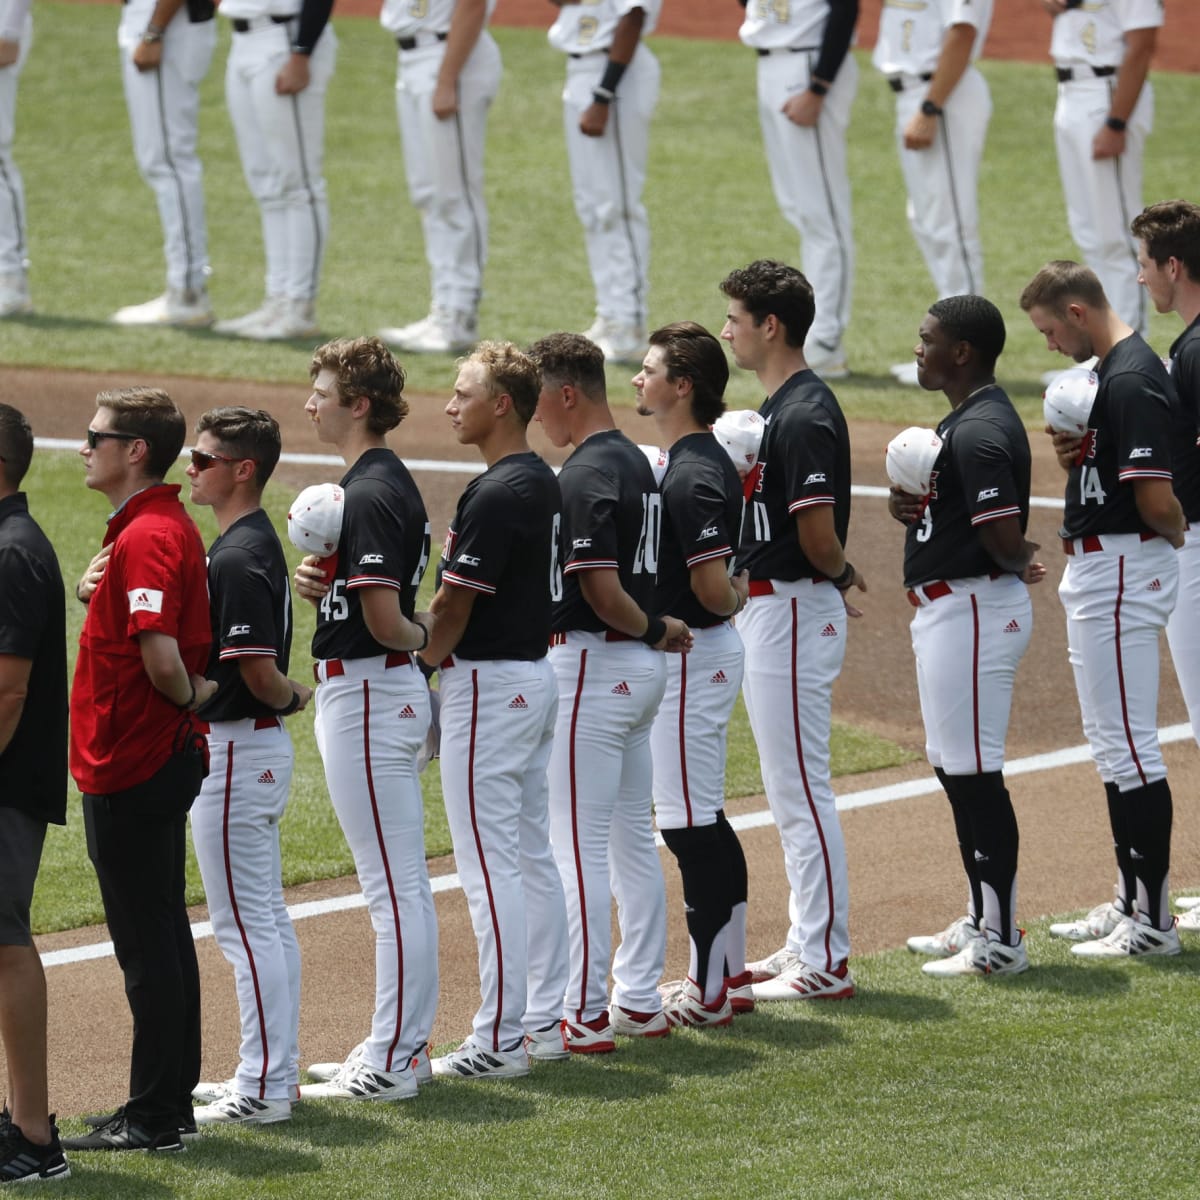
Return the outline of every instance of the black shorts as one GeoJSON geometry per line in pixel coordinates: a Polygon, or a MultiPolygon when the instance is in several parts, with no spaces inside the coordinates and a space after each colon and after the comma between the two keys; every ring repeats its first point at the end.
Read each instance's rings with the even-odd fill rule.
{"type": "Polygon", "coordinates": [[[46,822],[33,817],[21,810],[9,807],[0,807],[0,945],[26,946],[32,944],[30,909],[46,831],[46,822]]]}

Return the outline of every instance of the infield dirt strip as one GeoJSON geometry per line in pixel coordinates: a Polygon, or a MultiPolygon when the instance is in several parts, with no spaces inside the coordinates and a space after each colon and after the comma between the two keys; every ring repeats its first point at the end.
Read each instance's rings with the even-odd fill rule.
{"type": "MultiPolygon", "coordinates": [[[[964,889],[947,806],[939,794],[931,794],[843,812],[851,875],[851,935],[857,955],[902,944],[906,935],[939,929],[962,910],[964,889]]],[[[923,743],[908,630],[911,611],[900,583],[903,530],[887,516],[884,500],[861,496],[854,501],[849,550],[871,587],[860,603],[866,614],[850,628],[845,669],[835,692],[835,716],[920,752],[923,743]]],[[[1093,905],[1108,896],[1114,874],[1102,791],[1090,763],[1010,778],[1022,834],[1021,918],[1093,905]]],[[[49,973],[52,1104],[61,1115],[101,1110],[125,1099],[130,1025],[118,966],[112,957],[51,967],[49,973]]],[[[301,1045],[303,1062],[343,1057],[368,1029],[373,997],[373,938],[366,910],[356,908],[297,921],[304,965],[301,1045]]],[[[1034,509],[1030,536],[1042,545],[1050,579],[1034,589],[1035,633],[1018,677],[1008,749],[1009,760],[1077,745],[1083,740],[1066,655],[1062,612],[1053,589],[1061,569],[1056,510],[1034,509]]],[[[16,403],[28,413],[39,436],[76,438],[94,411],[94,395],[103,387],[136,382],[128,376],[13,370],[0,374],[0,401],[16,403]]],[[[464,896],[453,888],[436,895],[441,944],[441,1001],[433,1039],[439,1044],[465,1037],[479,996],[474,941],[464,896]]],[[[235,402],[267,407],[281,420],[287,451],[325,453],[302,412],[306,388],[168,378],[156,379],[179,401],[190,421],[212,404],[235,402]]],[[[749,946],[753,957],[777,949],[786,933],[786,887],[777,832],[771,825],[741,833],[750,868],[749,946]]],[[[197,943],[204,990],[204,1078],[227,1079],[237,1063],[238,1023],[231,974],[212,938],[197,943]]],[[[1200,754],[1190,739],[1166,747],[1176,807],[1173,880],[1177,886],[1200,884],[1200,754]]],[[[476,460],[450,439],[440,397],[412,397],[412,412],[392,441],[405,458],[476,460]]],[[[884,486],[883,449],[895,428],[862,422],[851,424],[857,485],[884,486]]],[[[438,542],[466,479],[463,475],[418,472],[438,542]]],[[[663,851],[671,915],[666,977],[679,977],[687,968],[687,947],[677,869],[663,851]]],[[[928,767],[922,761],[902,768],[834,781],[839,796],[900,781],[931,778],[928,767]]],[[[1034,494],[1061,495],[1061,475],[1042,438],[1034,437],[1034,494]]],[[[1187,718],[1165,653],[1160,725],[1178,724],[1187,718]]],[[[358,892],[357,882],[352,877],[289,890],[289,903],[358,892]]],[[[107,941],[102,926],[37,939],[42,951],[107,941]]],[[[276,476],[288,488],[340,475],[336,468],[282,466],[276,476]]],[[[621,425],[638,441],[653,441],[651,424],[628,410],[617,410],[621,425]]],[[[730,815],[765,809],[761,796],[731,802],[730,815]]],[[[561,461],[534,426],[532,441],[552,461],[561,461]]],[[[454,871],[452,857],[430,862],[435,876],[454,871]]],[[[1035,986],[1040,946],[1033,941],[1029,981],[1035,986]]],[[[304,672],[302,646],[295,652],[295,675],[304,672]]],[[[914,958],[913,989],[925,983],[914,958]]]]}

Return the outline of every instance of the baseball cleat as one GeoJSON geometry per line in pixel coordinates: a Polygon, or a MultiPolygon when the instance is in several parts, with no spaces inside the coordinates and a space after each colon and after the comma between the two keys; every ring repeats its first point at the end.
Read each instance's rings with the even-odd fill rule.
{"type": "Polygon", "coordinates": [[[1193,907],[1185,912],[1177,918],[1176,925],[1176,929],[1180,931],[1193,932],[1200,932],[1200,907],[1193,907]]]}
{"type": "Polygon", "coordinates": [[[789,950],[785,947],[762,960],[747,963],[746,968],[752,984],[763,983],[803,964],[800,955],[789,950]]]}
{"type": "Polygon", "coordinates": [[[804,350],[805,359],[809,368],[824,380],[838,380],[848,378],[850,374],[843,349],[840,343],[832,345],[813,339],[806,342],[804,350]]]}
{"type": "Polygon", "coordinates": [[[326,1082],[302,1086],[299,1093],[303,1099],[341,1099],[359,1101],[399,1101],[417,1096],[418,1082],[410,1062],[402,1071],[386,1071],[369,1066],[360,1060],[345,1063],[336,1075],[326,1082]]]}
{"type": "Polygon", "coordinates": [[[663,999],[663,1014],[670,1026],[683,1026],[700,1028],[729,1026],[733,1021],[733,1012],[727,990],[723,987],[718,999],[706,1005],[700,987],[689,978],[664,985],[660,989],[663,999]]]}
{"type": "Polygon", "coordinates": [[[636,323],[626,323],[598,317],[586,335],[603,353],[607,362],[639,365],[647,347],[646,330],[636,323]]]}
{"type": "Polygon", "coordinates": [[[481,1078],[513,1078],[528,1075],[530,1070],[530,1058],[522,1041],[513,1050],[487,1050],[477,1046],[468,1038],[458,1049],[432,1060],[432,1069],[434,1076],[441,1077],[470,1079],[481,1078]]]}
{"type": "MultiPolygon", "coordinates": [[[[214,1104],[226,1098],[243,1094],[237,1085],[236,1076],[228,1080],[220,1082],[200,1082],[192,1090],[192,1099],[202,1105],[214,1104]]],[[[300,1099],[298,1084],[291,1084],[288,1089],[288,1100],[293,1103],[300,1099]]]]}
{"type": "MultiPolygon", "coordinates": [[[[365,1047],[365,1043],[359,1043],[350,1051],[345,1060],[338,1062],[320,1062],[312,1064],[306,1068],[307,1074],[313,1079],[319,1082],[327,1082],[333,1078],[346,1066],[360,1059],[365,1047]]],[[[197,1095],[194,1090],[193,1095],[197,1095]]]]}
{"type": "Polygon", "coordinates": [[[460,353],[472,349],[478,340],[476,315],[472,312],[456,310],[434,305],[426,318],[412,325],[398,328],[386,328],[379,331],[380,339],[400,349],[414,353],[460,353]]]}
{"type": "Polygon", "coordinates": [[[92,1150],[119,1151],[137,1150],[153,1152],[174,1153],[183,1152],[185,1148],[178,1128],[154,1131],[127,1117],[123,1109],[117,1111],[107,1123],[82,1136],[62,1139],[62,1149],[79,1151],[92,1150]]]}
{"type": "Polygon", "coordinates": [[[0,1124],[0,1184],[61,1180],[70,1178],[70,1167],[63,1154],[53,1113],[50,1118],[51,1141],[46,1145],[33,1143],[26,1138],[20,1127],[11,1123],[11,1119],[0,1124]]]}
{"type": "Polygon", "coordinates": [[[539,1030],[528,1032],[525,1038],[525,1047],[530,1059],[538,1061],[549,1061],[569,1059],[570,1051],[567,1045],[565,1027],[567,1022],[560,1020],[539,1030]]]}
{"type": "Polygon", "coordinates": [[[1084,918],[1074,921],[1050,924],[1048,932],[1052,936],[1076,942],[1084,942],[1104,938],[1114,931],[1120,923],[1126,919],[1126,915],[1113,902],[1106,902],[1092,909],[1084,918]]]}
{"type": "Polygon", "coordinates": [[[656,1012],[645,1012],[628,1009],[612,1003],[609,1012],[613,1033],[626,1037],[657,1038],[669,1036],[671,1028],[664,1013],[660,1010],[656,1012]]]}
{"type": "Polygon", "coordinates": [[[563,1026],[564,1038],[569,1052],[586,1054],[614,1052],[616,1047],[613,1035],[613,1028],[608,1012],[604,1012],[599,1016],[588,1021],[565,1021],[563,1026]]]}
{"type": "Polygon", "coordinates": [[[1181,946],[1174,922],[1167,930],[1156,930],[1152,926],[1132,917],[1124,917],[1116,927],[1106,936],[1098,939],[1081,942],[1071,947],[1071,953],[1082,957],[1111,958],[1179,955],[1181,946]]]}
{"type": "Polygon", "coordinates": [[[250,340],[263,341],[279,341],[314,337],[319,335],[320,330],[315,318],[314,305],[310,300],[282,299],[274,311],[260,321],[242,326],[236,332],[236,336],[250,340]]]}
{"type": "Polygon", "coordinates": [[[944,931],[931,935],[917,935],[907,939],[907,948],[913,953],[936,957],[949,957],[957,954],[981,936],[975,918],[968,914],[955,920],[944,931]]]}
{"type": "Polygon", "coordinates": [[[922,972],[933,977],[988,976],[1018,974],[1028,970],[1029,964],[1023,933],[1018,945],[1010,947],[983,937],[976,938],[950,957],[930,960],[922,965],[922,972]]]}
{"type": "Polygon", "coordinates": [[[429,1084],[432,1080],[433,1074],[431,1060],[430,1046],[427,1042],[413,1057],[411,1063],[414,1075],[419,1085],[429,1084]]]}
{"type": "Polygon", "coordinates": [[[291,1102],[285,1099],[259,1099],[231,1093],[219,1101],[194,1109],[194,1118],[197,1126],[216,1124],[269,1124],[291,1120],[291,1102]]]}
{"type": "Polygon", "coordinates": [[[242,329],[258,325],[274,317],[286,303],[285,297],[266,297],[258,308],[240,316],[219,321],[213,326],[213,332],[228,335],[240,335],[242,329]]]}
{"type": "Polygon", "coordinates": [[[753,991],[756,1000],[836,1000],[852,998],[855,994],[854,980],[846,966],[841,967],[838,972],[827,972],[800,962],[799,966],[770,980],[754,984],[753,991]]]}
{"type": "Polygon", "coordinates": [[[27,276],[22,272],[0,274],[0,318],[31,313],[33,309],[29,294],[27,276]]]}
{"type": "Polygon", "coordinates": [[[149,301],[139,304],[122,307],[110,317],[110,323],[123,326],[148,326],[159,325],[179,327],[204,328],[212,325],[214,317],[207,291],[202,289],[171,289],[149,301]]]}
{"type": "Polygon", "coordinates": [[[896,364],[889,368],[890,375],[899,383],[906,386],[918,386],[918,365],[915,360],[896,364]]]}
{"type": "Polygon", "coordinates": [[[1176,899],[1174,903],[1177,908],[1182,911],[1192,910],[1200,906],[1200,896],[1181,896],[1176,899]]]}
{"type": "Polygon", "coordinates": [[[753,1012],[755,1007],[752,987],[753,979],[750,971],[746,970],[735,976],[725,978],[725,983],[732,1011],[736,1015],[753,1012]]]}

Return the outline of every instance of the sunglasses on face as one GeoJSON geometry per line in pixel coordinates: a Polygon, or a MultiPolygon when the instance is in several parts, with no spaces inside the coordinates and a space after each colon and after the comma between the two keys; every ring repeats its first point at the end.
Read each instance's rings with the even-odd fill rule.
{"type": "Polygon", "coordinates": [[[111,431],[99,431],[89,428],[86,435],[87,444],[90,449],[95,450],[100,441],[107,439],[126,441],[141,440],[140,435],[111,431]]]}
{"type": "Polygon", "coordinates": [[[251,461],[256,462],[258,460],[238,458],[192,449],[190,453],[192,466],[199,472],[205,471],[220,463],[237,463],[243,461],[251,461]]]}

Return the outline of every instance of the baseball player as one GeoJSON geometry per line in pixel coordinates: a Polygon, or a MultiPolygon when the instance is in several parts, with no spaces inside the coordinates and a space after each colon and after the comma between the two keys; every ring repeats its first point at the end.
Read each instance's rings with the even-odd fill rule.
{"type": "MultiPolygon", "coordinates": [[[[907,193],[907,219],[940,298],[984,291],[977,191],[979,171],[992,108],[988,84],[973,64],[982,51],[992,17],[993,0],[885,0],[872,63],[883,73],[896,97],[896,137],[907,193]]],[[[910,361],[891,367],[891,374],[903,383],[917,385],[917,363],[910,361]]]]}
{"type": "Polygon", "coordinates": [[[568,56],[563,97],[564,128],[576,211],[582,225],[595,294],[596,316],[585,336],[599,346],[608,360],[636,362],[645,344],[650,241],[648,216],[642,202],[649,149],[649,124],[658,100],[660,72],[658,61],[641,39],[655,30],[662,0],[550,0],[559,10],[548,36],[551,45],[568,56]]]}
{"type": "Polygon", "coordinates": [[[396,102],[410,200],[420,213],[431,278],[432,300],[429,315],[411,325],[381,330],[382,339],[411,352],[455,353],[467,349],[477,341],[477,317],[487,252],[488,216],[484,192],[484,152],[487,114],[499,88],[502,66],[498,47],[485,26],[496,0],[384,0],[380,21],[398,43],[396,102]]]}
{"type": "Polygon", "coordinates": [[[278,340],[313,336],[317,331],[315,304],[328,233],[329,214],[323,168],[325,94],[335,66],[337,39],[329,20],[334,0],[222,0],[221,15],[231,18],[233,33],[225,80],[226,101],[248,187],[260,207],[266,264],[264,301],[256,311],[215,324],[217,332],[255,340],[278,340]]]}
{"type": "Polygon", "coordinates": [[[809,367],[825,379],[839,379],[849,375],[843,342],[850,315],[855,261],[846,146],[847,131],[858,80],[857,64],[849,52],[860,7],[857,0],[792,0],[784,5],[766,0],[739,0],[747,10],[738,37],[758,54],[757,95],[764,147],[777,203],[788,222],[800,233],[804,273],[814,282],[816,313],[803,350],[809,367]]]}
{"type": "Polygon", "coordinates": [[[138,169],[154,194],[163,233],[166,266],[166,291],[152,300],[119,309],[110,319],[117,325],[165,325],[203,327],[212,324],[213,316],[207,290],[209,268],[202,165],[196,150],[201,84],[208,71],[217,41],[214,0],[126,0],[117,31],[124,89],[138,169]]]}
{"type": "Polygon", "coordinates": [[[855,994],[848,966],[848,886],[845,850],[830,780],[829,753],[832,689],[844,657],[847,615],[858,615],[843,599],[851,586],[866,591],[865,581],[844,554],[850,509],[850,447],[846,422],[832,391],[807,365],[804,348],[814,316],[813,290],[801,272],[778,262],[760,260],[730,274],[719,286],[729,300],[721,337],[729,343],[737,366],[754,372],[768,395],[759,410],[765,424],[753,492],[743,518],[737,568],[749,572],[749,601],[737,625],[745,647],[744,696],[760,759],[768,802],[780,832],[790,889],[790,926],[785,947],[763,960],[750,963],[756,999],[842,999],[855,994]]]}
{"type": "Polygon", "coordinates": [[[978,295],[961,295],[938,300],[923,319],[915,352],[920,386],[945,393],[952,409],[935,430],[940,441],[927,490],[904,479],[890,489],[889,512],[907,526],[903,578],[915,610],[911,632],[928,757],[950,803],[969,890],[967,915],[941,934],[909,939],[910,950],[940,955],[922,968],[932,976],[1016,974],[1029,968],[1024,938],[1015,921],[1018,827],[1003,775],[1004,749],[1016,670],[1032,633],[1032,608],[1026,584],[1044,577],[1044,567],[1032,560],[1038,547],[1024,537],[1028,519],[1031,463],[1028,438],[1018,413],[995,380],[995,364],[1007,337],[1003,317],[993,304],[978,295]]]}
{"type": "Polygon", "coordinates": [[[1153,123],[1154,94],[1147,77],[1163,18],[1163,0],[1060,0],[1042,0],[1043,7],[1054,17],[1050,50],[1059,80],[1054,118],[1055,140],[1070,231],[1085,263],[1096,273],[1119,319],[1144,336],[1149,316],[1137,278],[1136,246],[1130,232],[1130,222],[1141,208],[1144,148],[1153,123]]]}
{"type": "Polygon", "coordinates": [[[740,843],[723,810],[727,729],[743,673],[743,645],[730,620],[744,605],[748,589],[745,573],[729,578],[744,508],[741,484],[730,457],[709,430],[721,413],[729,370],[722,344],[699,324],[683,321],[653,331],[640,373],[634,379],[639,411],[652,415],[670,460],[661,487],[661,521],[654,611],[679,613],[693,631],[694,644],[687,655],[668,655],[666,690],[650,733],[656,822],[681,872],[690,951],[687,978],[663,989],[663,1013],[671,1025],[716,1026],[729,1024],[733,1015],[727,984],[745,989],[747,867],[740,843]]]}
{"type": "Polygon", "coordinates": [[[437,995],[437,925],[424,851],[423,803],[416,763],[430,720],[429,691],[414,654],[428,644],[428,628],[414,620],[414,601],[428,561],[430,530],[423,502],[407,469],[386,443],[386,434],[407,416],[403,370],[378,338],[363,337],[330,342],[315,350],[310,369],[314,389],[305,407],[321,441],[335,445],[349,468],[342,480],[344,515],[334,556],[306,555],[293,576],[298,593],[316,606],[316,627],[312,645],[318,686],[314,730],[333,807],[351,850],[376,937],[376,999],[371,1031],[330,1080],[301,1088],[301,1096],[357,1100],[399,1100],[416,1096],[418,1081],[414,1061],[423,1052],[431,1032],[437,995]]]}
{"type": "Polygon", "coordinates": [[[199,711],[208,736],[210,770],[192,811],[193,838],[215,936],[234,973],[242,1030],[239,1066],[227,1084],[200,1085],[192,1094],[209,1102],[195,1111],[196,1125],[223,1123],[264,1124],[291,1119],[291,1101],[298,1096],[299,1054],[300,952],[283,895],[278,824],[286,807],[293,766],[292,745],[282,719],[306,706],[313,690],[287,678],[292,632],[288,570],[281,545],[260,500],[280,454],[280,426],[268,412],[219,407],[200,416],[188,473],[192,503],[213,508],[219,535],[207,554],[213,642],[207,675],[218,683],[217,694],[199,711]]]}
{"type": "Polygon", "coordinates": [[[18,81],[32,42],[33,25],[31,10],[32,0],[5,0],[0,6],[0,318],[32,311],[27,278],[28,256],[25,222],[25,202],[23,182],[12,153],[14,135],[18,81]]]}
{"type": "Polygon", "coordinates": [[[436,620],[423,656],[440,674],[443,791],[459,875],[467,897],[478,945],[482,1002],[469,1035],[459,1048],[432,1061],[433,1075],[467,1079],[526,1075],[531,1058],[566,1059],[561,1010],[567,979],[568,946],[565,899],[549,837],[547,772],[558,706],[557,684],[548,661],[553,575],[557,569],[561,498],[555,473],[529,449],[525,431],[537,405],[541,377],[535,362],[510,343],[484,342],[461,365],[447,412],[460,445],[476,445],[487,467],[462,494],[443,549],[438,590],[429,610],[436,620]]]}
{"type": "Polygon", "coordinates": [[[614,1051],[614,1034],[657,1037],[671,1032],[657,988],[666,953],[665,885],[652,830],[650,728],[664,691],[666,670],[660,650],[689,648],[692,636],[682,620],[654,615],[654,588],[660,525],[660,498],[647,459],[617,428],[606,400],[603,350],[581,335],[560,333],[540,339],[530,350],[543,375],[536,417],[553,446],[575,446],[559,476],[563,505],[560,567],[555,573],[550,660],[558,685],[558,716],[549,768],[551,837],[566,897],[570,946],[570,971],[564,1006],[566,1045],[577,1054],[614,1051]],[[611,941],[611,895],[615,896],[622,940],[612,961],[613,993],[609,1008],[607,983],[611,941]]]}
{"type": "Polygon", "coordinates": [[[1051,934],[1076,940],[1072,952],[1085,957],[1178,954],[1181,945],[1167,903],[1172,801],[1157,733],[1158,638],[1174,606],[1178,581],[1177,548],[1184,544],[1184,515],[1172,487],[1172,451],[1184,413],[1162,362],[1110,305],[1096,273],[1076,263],[1061,261],[1045,265],[1022,292],[1021,305],[1050,348],[1081,362],[1095,353],[1099,383],[1085,438],[1055,433],[1055,452],[1068,475],[1062,542],[1068,561],[1058,590],[1067,616],[1068,647],[1086,736],[1105,789],[1118,869],[1114,902],[1098,906],[1082,921],[1050,926],[1051,934]]]}
{"type": "MultiPolygon", "coordinates": [[[[1195,738],[1200,742],[1200,527],[1200,452],[1195,438],[1200,419],[1200,206],[1179,199],[1149,206],[1134,219],[1131,230],[1138,241],[1139,279],[1158,312],[1176,312],[1186,325],[1170,349],[1170,373],[1187,422],[1186,432],[1172,443],[1173,486],[1189,525],[1178,553],[1179,592],[1166,628],[1167,638],[1195,738]]],[[[1200,931],[1200,910],[1193,909],[1179,919],[1178,929],[1200,931]]]]}

